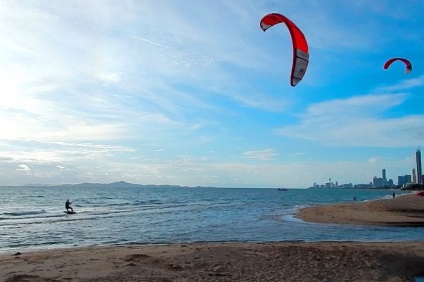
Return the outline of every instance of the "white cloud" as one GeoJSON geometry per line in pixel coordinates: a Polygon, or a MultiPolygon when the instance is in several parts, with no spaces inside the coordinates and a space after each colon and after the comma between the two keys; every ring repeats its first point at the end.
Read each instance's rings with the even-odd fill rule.
{"type": "Polygon", "coordinates": [[[370,163],[374,163],[373,164],[381,162],[381,158],[376,157],[372,157],[368,159],[369,164],[370,163]]]}
{"type": "Polygon", "coordinates": [[[414,78],[405,79],[401,81],[397,84],[389,86],[385,86],[379,87],[374,91],[377,92],[389,92],[404,91],[413,88],[420,87],[424,86],[424,75],[414,78]]]}
{"type": "Polygon", "coordinates": [[[167,48],[169,48],[169,47],[159,43],[153,41],[142,37],[136,36],[132,35],[134,36],[130,36],[135,39],[141,40],[150,44],[152,44],[156,46],[167,48]]]}
{"type": "Polygon", "coordinates": [[[289,126],[278,129],[277,133],[285,136],[309,140],[334,146],[366,146],[399,147],[414,146],[422,141],[424,134],[424,116],[407,116],[395,118],[385,118],[379,117],[380,113],[404,102],[407,97],[403,94],[393,94],[391,95],[375,95],[359,96],[346,99],[338,99],[314,104],[308,107],[306,113],[301,116],[300,125],[289,126]]]}
{"type": "Polygon", "coordinates": [[[20,164],[19,167],[20,168],[16,170],[20,171],[31,171],[30,167],[28,165],[24,164],[20,164]]]}
{"type": "Polygon", "coordinates": [[[248,158],[256,159],[266,161],[264,160],[269,160],[278,155],[273,149],[266,149],[262,150],[252,151],[247,151],[243,153],[244,156],[248,158]]]}
{"type": "Polygon", "coordinates": [[[289,155],[291,157],[301,156],[306,154],[306,152],[296,152],[289,155]]]}
{"type": "MultiPolygon", "coordinates": [[[[8,144],[7,150],[0,151],[0,158],[7,162],[22,162],[42,164],[53,163],[70,163],[83,160],[101,160],[118,153],[131,153],[137,151],[133,148],[121,146],[106,145],[87,143],[75,143],[53,142],[37,142],[25,140],[13,140],[5,143],[8,144]]],[[[57,167],[61,167],[63,165],[56,165],[57,167]]]]}

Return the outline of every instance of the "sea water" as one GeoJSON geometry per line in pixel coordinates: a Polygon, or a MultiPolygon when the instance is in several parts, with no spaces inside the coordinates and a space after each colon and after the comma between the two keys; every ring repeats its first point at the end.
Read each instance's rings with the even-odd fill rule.
{"type": "MultiPolygon", "coordinates": [[[[136,187],[100,186],[90,188],[74,186],[69,187],[0,187],[0,252],[21,251],[32,249],[59,248],[78,246],[126,244],[156,244],[202,242],[259,242],[282,241],[349,241],[374,242],[415,241],[424,239],[424,230],[419,227],[386,227],[308,223],[292,217],[299,208],[315,205],[340,202],[352,202],[355,196],[358,202],[392,197],[393,190],[361,189],[290,189],[283,191],[276,189],[190,188],[166,186],[136,187]],[[64,204],[67,199],[73,201],[72,206],[77,213],[71,215],[64,213],[64,204]]],[[[400,195],[401,191],[394,191],[400,195]]]]}

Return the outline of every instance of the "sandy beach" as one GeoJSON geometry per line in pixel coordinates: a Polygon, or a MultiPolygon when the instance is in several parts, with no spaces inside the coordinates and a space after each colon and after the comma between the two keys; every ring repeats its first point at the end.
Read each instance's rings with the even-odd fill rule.
{"type": "Polygon", "coordinates": [[[0,279],[7,282],[16,281],[413,281],[414,277],[424,276],[424,244],[420,242],[396,243],[367,243],[335,242],[307,243],[288,242],[284,243],[234,243],[154,245],[134,246],[92,247],[32,252],[17,254],[5,254],[0,257],[0,279]]]}
{"type": "Polygon", "coordinates": [[[330,205],[325,205],[303,208],[294,216],[309,222],[325,223],[348,224],[356,224],[400,226],[424,226],[424,197],[415,195],[415,193],[397,197],[394,199],[385,199],[366,202],[355,202],[341,203],[330,205]]]}

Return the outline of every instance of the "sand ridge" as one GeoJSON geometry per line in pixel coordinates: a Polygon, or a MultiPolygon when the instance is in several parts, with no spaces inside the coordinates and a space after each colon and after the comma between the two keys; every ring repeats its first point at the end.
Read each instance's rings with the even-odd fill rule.
{"type": "Polygon", "coordinates": [[[328,205],[328,204],[318,206],[303,208],[294,216],[307,221],[321,223],[352,224],[375,225],[402,226],[424,226],[424,197],[415,195],[415,193],[397,197],[394,199],[386,199],[364,202],[348,202],[328,205]]]}

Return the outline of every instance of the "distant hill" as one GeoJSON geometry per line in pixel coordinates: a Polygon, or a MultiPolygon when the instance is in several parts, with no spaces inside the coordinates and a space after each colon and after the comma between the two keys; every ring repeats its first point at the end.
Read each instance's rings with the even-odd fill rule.
{"type": "Polygon", "coordinates": [[[71,187],[94,188],[105,188],[109,187],[114,188],[128,188],[132,187],[137,188],[189,188],[215,188],[211,187],[195,186],[195,187],[175,185],[166,185],[144,184],[136,184],[130,183],[123,181],[117,181],[119,182],[107,183],[88,183],[88,182],[76,184],[55,184],[57,185],[51,184],[27,184],[23,186],[28,187],[66,187],[73,188],[71,187]]]}
{"type": "MultiPolygon", "coordinates": [[[[93,188],[104,188],[108,187],[117,188],[128,188],[132,187],[137,188],[157,188],[161,187],[162,188],[166,187],[181,188],[191,188],[187,186],[171,185],[166,185],[144,184],[136,184],[130,183],[123,181],[118,181],[120,182],[106,183],[86,183],[74,184],[70,184],[54,185],[57,187],[72,187],[93,188]]],[[[201,187],[197,187],[195,188],[199,188],[201,187]]]]}
{"type": "Polygon", "coordinates": [[[87,188],[106,187],[124,188],[135,187],[141,187],[139,188],[146,187],[154,187],[157,185],[145,185],[129,183],[124,181],[118,181],[120,182],[106,183],[89,183],[71,184],[67,184],[57,185],[60,187],[80,187],[87,188]]]}

